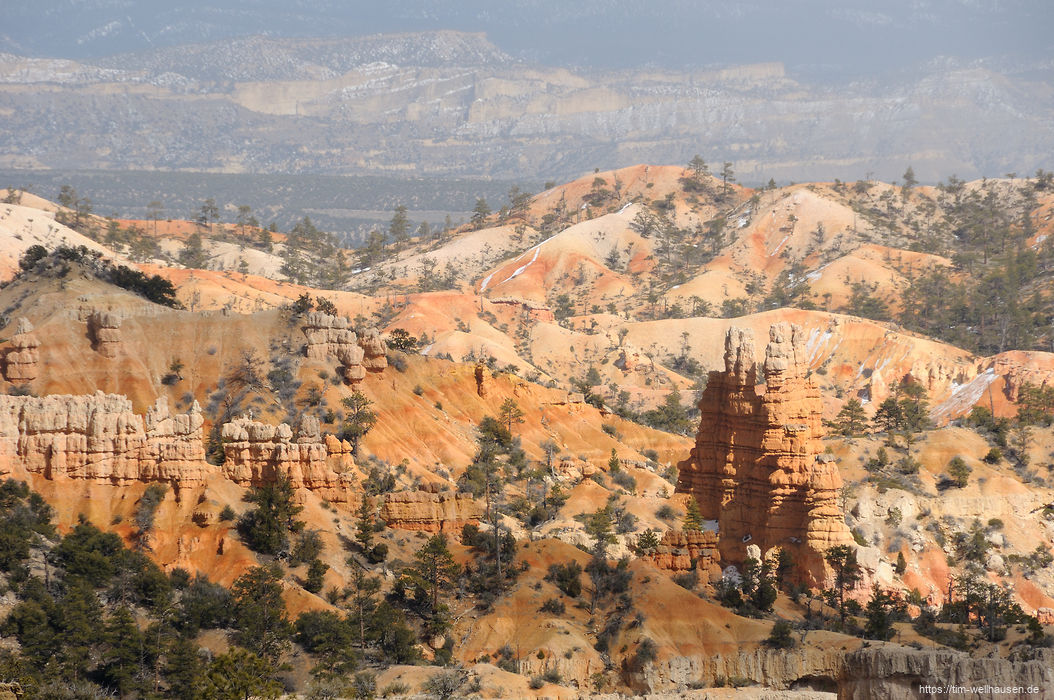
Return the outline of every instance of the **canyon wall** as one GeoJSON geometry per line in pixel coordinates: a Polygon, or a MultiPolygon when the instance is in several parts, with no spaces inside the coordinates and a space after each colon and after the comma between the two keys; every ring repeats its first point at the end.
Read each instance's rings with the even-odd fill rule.
{"type": "Polygon", "coordinates": [[[758,393],[753,331],[731,327],[725,337],[724,372],[712,372],[699,404],[701,419],[696,442],[688,459],[680,463],[677,491],[694,495],[705,519],[717,521],[719,528],[718,547],[722,562],[740,564],[746,559],[748,545],[757,545],[766,557],[776,548],[789,550],[796,564],[793,576],[810,585],[822,585],[829,573],[822,554],[831,546],[854,543],[836,498],[842,483],[835,464],[823,452],[822,405],[819,390],[809,378],[804,337],[799,327],[782,322],[771,326],[764,367],[765,393],[758,393]]]}

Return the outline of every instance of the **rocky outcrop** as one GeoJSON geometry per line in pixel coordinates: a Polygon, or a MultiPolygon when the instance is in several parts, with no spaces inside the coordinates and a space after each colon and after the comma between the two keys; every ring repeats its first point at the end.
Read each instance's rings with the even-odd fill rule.
{"type": "Polygon", "coordinates": [[[1000,658],[971,658],[968,654],[947,650],[916,650],[887,645],[858,650],[846,655],[838,686],[838,700],[866,700],[879,697],[894,700],[908,700],[928,695],[938,696],[935,692],[924,693],[919,688],[926,686],[942,688],[941,694],[965,698],[1032,698],[1049,697],[1054,691],[1054,651],[1037,649],[1037,659],[1029,661],[1011,661],[1000,658]]]}
{"type": "Polygon", "coordinates": [[[364,353],[362,364],[367,371],[374,372],[381,372],[388,366],[387,357],[387,344],[376,329],[367,329],[360,335],[358,342],[364,353]]]}
{"type": "Polygon", "coordinates": [[[703,580],[715,581],[721,577],[720,558],[717,533],[710,531],[675,531],[671,530],[664,533],[659,545],[653,552],[643,557],[657,567],[676,573],[686,572],[693,569],[697,570],[703,580]]]}
{"type": "Polygon", "coordinates": [[[829,573],[822,554],[831,546],[853,543],[836,498],[841,481],[834,463],[823,454],[822,406],[819,390],[806,376],[808,359],[800,327],[781,322],[772,326],[764,364],[765,392],[760,395],[755,386],[757,375],[753,332],[730,327],[725,340],[724,372],[712,372],[699,404],[701,419],[695,445],[688,459],[680,463],[677,491],[694,495],[705,519],[718,521],[719,531],[718,547],[723,562],[737,564],[744,562],[748,545],[756,544],[767,558],[775,547],[789,550],[796,563],[794,576],[811,585],[822,585],[829,573]]]}
{"type": "Polygon", "coordinates": [[[119,316],[113,313],[104,311],[94,311],[88,319],[89,336],[94,350],[104,357],[111,358],[116,357],[121,346],[121,334],[120,330],[121,320],[119,316]]]}
{"type": "Polygon", "coordinates": [[[433,493],[425,491],[405,491],[386,494],[379,516],[392,528],[433,532],[459,532],[467,524],[478,524],[483,513],[481,505],[474,500],[471,495],[452,492],[433,493]]]}
{"type": "Polygon", "coordinates": [[[19,383],[33,381],[37,376],[38,370],[40,341],[33,332],[33,327],[27,319],[21,317],[16,326],[14,334],[11,339],[11,347],[7,352],[4,359],[4,375],[8,382],[19,383]]]}
{"type": "Polygon", "coordinates": [[[1036,661],[1014,661],[998,658],[971,658],[968,654],[949,650],[919,650],[886,643],[845,651],[844,645],[858,643],[835,633],[815,631],[806,633],[809,642],[789,651],[766,648],[715,650],[710,653],[668,657],[648,664],[644,669],[626,676],[631,686],[641,691],[658,692],[682,688],[691,682],[710,687],[720,678],[743,678],[767,689],[782,690],[792,688],[837,693],[838,700],[860,700],[875,698],[891,700],[910,700],[931,695],[919,691],[920,686],[939,686],[944,692],[933,697],[952,694],[948,687],[1039,687],[1038,693],[956,692],[955,697],[976,698],[1045,698],[1054,684],[1054,652],[1038,649],[1036,661]]]}
{"type": "Polygon", "coordinates": [[[131,402],[124,396],[99,392],[93,395],[53,395],[44,397],[0,396],[0,460],[19,460],[28,471],[52,480],[88,479],[121,483],[133,481],[167,481],[178,487],[202,483],[208,472],[202,439],[203,418],[196,402],[187,414],[171,414],[165,398],[160,398],[144,417],[133,412],[131,402]]]}
{"type": "Polygon", "coordinates": [[[474,368],[474,377],[476,385],[476,392],[479,397],[484,398],[486,397],[486,388],[485,383],[486,371],[486,367],[483,363],[477,362],[474,368]]]}
{"type": "Polygon", "coordinates": [[[346,317],[329,315],[321,312],[311,312],[306,315],[303,329],[306,339],[305,354],[307,358],[324,361],[334,357],[340,364],[340,371],[346,383],[352,384],[361,381],[365,376],[365,369],[362,364],[366,353],[360,346],[356,333],[351,328],[351,323],[346,317]]]}
{"type": "Polygon", "coordinates": [[[351,502],[351,488],[355,482],[351,470],[354,466],[350,445],[331,436],[322,437],[317,417],[305,416],[295,433],[287,423],[272,425],[241,417],[224,425],[222,431],[225,460],[221,469],[223,476],[243,486],[258,486],[281,478],[288,479],[294,488],[304,488],[319,492],[331,502],[351,502]]]}

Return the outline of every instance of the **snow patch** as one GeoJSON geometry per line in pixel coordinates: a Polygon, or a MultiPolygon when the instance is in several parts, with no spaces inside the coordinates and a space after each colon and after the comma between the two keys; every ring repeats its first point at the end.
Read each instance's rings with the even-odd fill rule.
{"type": "Polygon", "coordinates": [[[486,277],[483,281],[480,288],[480,293],[483,293],[487,288],[489,284],[495,273],[492,273],[486,277]]]}
{"type": "Polygon", "coordinates": [[[502,284],[511,280],[521,274],[532,264],[536,261],[540,252],[540,246],[535,248],[534,254],[530,261],[524,265],[518,268],[507,278],[503,280],[502,284]]]}
{"type": "Polygon", "coordinates": [[[780,250],[790,237],[791,233],[789,233],[781,240],[773,251],[769,253],[769,257],[775,256],[780,250]]]}
{"type": "Polygon", "coordinates": [[[820,279],[824,270],[832,263],[827,263],[813,271],[806,274],[805,276],[808,280],[813,281],[820,279]]]}

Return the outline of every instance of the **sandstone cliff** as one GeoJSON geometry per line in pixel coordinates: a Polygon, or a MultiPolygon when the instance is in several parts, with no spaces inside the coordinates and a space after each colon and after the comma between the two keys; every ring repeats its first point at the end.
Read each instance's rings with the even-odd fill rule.
{"type": "Polygon", "coordinates": [[[947,696],[950,686],[1038,687],[1039,693],[961,692],[955,696],[967,698],[1046,698],[1054,687],[1054,655],[1048,650],[1040,650],[1035,661],[1015,661],[999,658],[973,658],[964,653],[945,649],[918,650],[881,642],[873,646],[846,650],[847,638],[833,633],[816,631],[806,633],[812,643],[790,650],[779,650],[762,647],[686,656],[673,656],[647,665],[641,672],[628,674],[627,679],[634,688],[651,692],[669,691],[695,681],[709,686],[718,678],[745,678],[770,690],[794,688],[836,693],[839,700],[869,700],[873,698],[908,700],[927,696],[919,691],[919,686],[939,686],[947,696]]]}
{"type": "Polygon", "coordinates": [[[704,518],[717,521],[719,528],[718,546],[722,561],[738,564],[744,562],[748,544],[758,545],[765,557],[775,548],[789,549],[796,563],[796,577],[810,585],[822,585],[827,573],[822,553],[831,546],[853,543],[836,497],[842,482],[834,464],[823,455],[822,405],[819,390],[807,376],[807,353],[800,327],[780,322],[772,326],[764,364],[765,392],[760,395],[755,386],[757,375],[753,332],[732,327],[725,337],[724,372],[712,372],[698,407],[702,414],[696,443],[688,459],[680,463],[677,491],[695,495],[704,518]]]}
{"type": "Polygon", "coordinates": [[[324,497],[333,502],[350,502],[355,479],[351,471],[354,465],[350,446],[331,436],[321,437],[318,419],[307,415],[302,421],[295,434],[288,424],[271,425],[246,418],[237,419],[224,425],[222,431],[225,459],[221,471],[223,476],[243,486],[257,486],[272,481],[277,477],[287,478],[294,488],[304,488],[321,492],[324,497]]]}
{"type": "Polygon", "coordinates": [[[33,333],[33,327],[27,319],[21,317],[16,326],[14,335],[11,339],[12,348],[8,350],[5,356],[4,375],[8,382],[29,382],[37,377],[38,370],[40,341],[33,333]]]}
{"type": "Polygon", "coordinates": [[[465,524],[477,524],[482,516],[482,507],[470,495],[451,492],[433,493],[422,491],[405,491],[387,494],[379,515],[390,527],[408,530],[418,530],[430,532],[459,532],[465,524]]]}
{"type": "Polygon", "coordinates": [[[168,481],[177,486],[197,484],[204,480],[208,471],[202,440],[203,419],[197,402],[187,414],[171,414],[165,399],[159,399],[144,417],[133,412],[130,400],[123,396],[98,392],[93,395],[52,395],[44,397],[0,396],[0,458],[9,464],[18,459],[29,472],[40,474],[49,479],[93,479],[118,483],[132,481],[168,481]]]}

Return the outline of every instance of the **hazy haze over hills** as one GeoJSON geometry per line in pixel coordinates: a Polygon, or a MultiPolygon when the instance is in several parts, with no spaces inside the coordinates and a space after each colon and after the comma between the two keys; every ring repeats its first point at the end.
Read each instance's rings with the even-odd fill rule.
{"type": "Polygon", "coordinates": [[[438,29],[485,32],[496,45],[513,56],[547,64],[568,64],[605,68],[623,68],[647,63],[670,68],[780,61],[792,69],[847,76],[871,75],[947,55],[969,60],[997,56],[1031,60],[1051,58],[1051,5],[1043,0],[931,0],[886,2],[877,7],[862,0],[843,2],[756,0],[737,2],[666,0],[661,2],[587,0],[573,4],[554,0],[519,0],[497,3],[480,0],[394,0],[390,2],[295,2],[232,0],[172,3],[150,0],[133,3],[115,0],[17,2],[5,12],[5,28],[0,30],[0,50],[29,55],[87,58],[194,42],[258,34],[277,36],[343,36],[438,29]]]}

